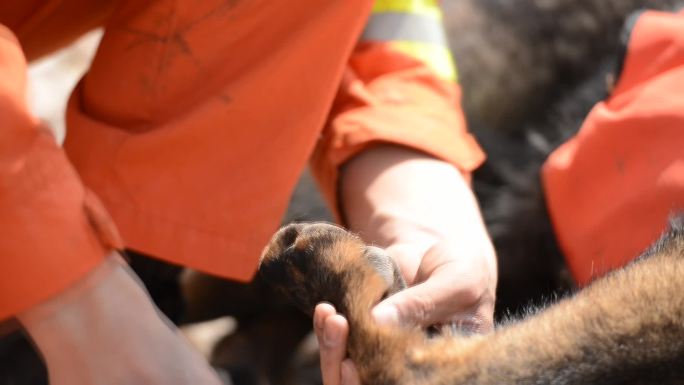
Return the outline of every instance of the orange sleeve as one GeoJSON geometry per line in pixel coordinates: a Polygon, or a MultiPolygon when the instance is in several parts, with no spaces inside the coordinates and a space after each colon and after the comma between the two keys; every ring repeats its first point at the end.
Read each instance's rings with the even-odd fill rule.
{"type": "Polygon", "coordinates": [[[120,248],[121,244],[112,223],[96,199],[84,189],[77,175],[49,132],[42,129],[39,122],[29,113],[26,103],[26,62],[17,40],[8,29],[0,24],[0,232],[0,320],[13,316],[54,295],[74,283],[102,261],[103,256],[113,247],[120,248]]]}
{"type": "Polygon", "coordinates": [[[645,11],[632,19],[627,48],[622,70],[609,98],[595,105],[576,134],[551,153],[543,165],[541,173],[545,199],[556,237],[576,281],[583,286],[639,256],[665,231],[669,216],[684,213],[684,85],[684,12],[645,11]]]}
{"type": "Polygon", "coordinates": [[[422,151],[452,164],[467,175],[484,161],[485,156],[473,137],[467,130],[465,121],[460,105],[461,91],[457,83],[439,76],[430,65],[395,48],[392,43],[380,42],[362,42],[353,53],[331,112],[329,121],[317,145],[312,158],[312,168],[331,207],[337,209],[336,192],[339,166],[372,144],[382,142],[405,146],[422,151]]]}

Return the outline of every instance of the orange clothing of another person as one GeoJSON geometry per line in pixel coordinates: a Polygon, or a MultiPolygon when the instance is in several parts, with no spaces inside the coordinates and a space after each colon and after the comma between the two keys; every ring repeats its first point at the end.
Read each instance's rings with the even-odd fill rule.
{"type": "Polygon", "coordinates": [[[312,167],[329,199],[334,205],[338,166],[372,143],[387,142],[410,146],[450,162],[467,174],[484,160],[482,152],[467,131],[459,108],[460,92],[455,83],[435,1],[398,0],[290,1],[110,1],[87,3],[74,0],[33,0],[0,4],[0,54],[0,227],[3,233],[0,243],[0,319],[13,315],[65,289],[97,265],[108,249],[125,247],[220,276],[244,280],[252,278],[261,249],[278,226],[297,178],[312,154],[312,167]],[[75,88],[68,104],[66,156],[29,112],[24,101],[26,66],[22,50],[29,59],[42,55],[101,23],[106,32],[89,71],[75,88]],[[120,238],[106,212],[84,185],[98,194],[120,231],[120,238]],[[410,26],[429,26],[425,32],[410,26]]]}
{"type": "Polygon", "coordinates": [[[622,72],[610,97],[594,107],[578,134],[554,152],[547,161],[543,170],[543,181],[548,206],[557,237],[575,278],[582,286],[603,274],[632,260],[654,242],[665,229],[669,215],[684,212],[684,12],[672,13],[649,11],[639,17],[631,33],[622,72]]]}

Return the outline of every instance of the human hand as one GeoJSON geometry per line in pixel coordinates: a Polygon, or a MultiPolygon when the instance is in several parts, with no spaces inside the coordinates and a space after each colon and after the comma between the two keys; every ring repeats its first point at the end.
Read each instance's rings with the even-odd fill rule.
{"type": "MultiPolygon", "coordinates": [[[[455,326],[469,332],[486,332],[492,329],[497,273],[495,252],[487,233],[474,195],[464,175],[450,164],[425,154],[394,145],[378,145],[356,156],[343,167],[340,184],[340,197],[343,214],[349,227],[369,242],[384,248],[396,261],[410,288],[389,297],[373,309],[373,316],[380,324],[411,325],[424,327],[436,324],[455,326]]],[[[337,385],[342,378],[350,378],[340,374],[345,349],[326,347],[321,349],[323,376],[327,385],[337,385]]],[[[346,333],[347,324],[335,317],[338,321],[323,324],[323,333],[330,327],[339,327],[346,333]]],[[[352,385],[359,382],[349,382],[341,385],[352,385]]],[[[319,317],[330,314],[323,312],[319,317]]]]}
{"type": "Polygon", "coordinates": [[[469,331],[484,332],[492,329],[496,281],[497,277],[495,252],[484,226],[474,194],[463,175],[450,164],[417,152],[394,146],[377,146],[352,159],[343,169],[340,193],[348,226],[369,242],[384,248],[395,260],[410,288],[388,298],[373,310],[374,317],[381,323],[427,326],[446,323],[459,325],[469,331]]]}
{"type": "MultiPolygon", "coordinates": [[[[453,326],[462,332],[479,333],[490,331],[493,327],[494,294],[496,278],[496,272],[490,270],[496,266],[491,259],[495,258],[492,253],[479,258],[461,256],[447,242],[431,247],[423,257],[412,281],[417,284],[387,298],[373,309],[373,316],[377,323],[388,325],[423,326],[440,325],[453,326]]],[[[349,358],[345,358],[347,338],[349,326],[345,318],[337,313],[332,305],[325,303],[317,305],[314,314],[314,328],[319,344],[322,376],[324,385],[360,385],[360,380],[354,364],[349,358]]],[[[412,248],[399,245],[393,249],[400,254],[405,254],[398,260],[410,261],[415,259],[410,256],[412,248]]]]}
{"type": "Polygon", "coordinates": [[[45,359],[51,385],[86,385],[133,384],[186,385],[190,384],[221,385],[220,381],[206,361],[194,351],[172,325],[162,317],[133,273],[116,257],[110,257],[85,278],[55,297],[19,315],[18,319],[26,329],[45,359]]]}
{"type": "Polygon", "coordinates": [[[493,250],[488,242],[480,245],[472,241],[462,246],[450,241],[442,241],[433,245],[421,256],[422,248],[404,244],[389,247],[387,251],[395,258],[410,287],[385,299],[373,309],[373,317],[379,324],[428,327],[433,325],[454,327],[461,332],[474,333],[484,333],[493,329],[493,319],[496,279],[496,262],[493,250]]]}
{"type": "Polygon", "coordinates": [[[349,329],[347,321],[342,315],[337,314],[335,308],[331,305],[327,303],[321,303],[316,306],[314,313],[314,329],[319,345],[321,370],[324,385],[360,385],[360,381],[358,373],[353,363],[349,358],[345,358],[347,339],[349,329]]]}

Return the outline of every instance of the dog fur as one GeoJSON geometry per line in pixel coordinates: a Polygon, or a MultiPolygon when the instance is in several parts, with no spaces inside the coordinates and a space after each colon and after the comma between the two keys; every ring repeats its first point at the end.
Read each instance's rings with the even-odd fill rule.
{"type": "Polygon", "coordinates": [[[277,233],[263,254],[259,272],[261,277],[290,298],[306,312],[311,313],[315,304],[324,301],[332,303],[349,321],[348,353],[356,364],[363,384],[384,385],[481,384],[551,384],[556,385],[585,384],[680,384],[684,381],[684,242],[684,217],[673,221],[671,230],[654,246],[631,264],[598,280],[575,295],[522,320],[505,325],[489,335],[464,337],[456,334],[428,339],[421,330],[379,327],[371,320],[370,309],[391,291],[391,286],[368,260],[368,247],[356,236],[338,227],[321,223],[288,225],[277,233]]]}
{"type": "Polygon", "coordinates": [[[591,76],[605,59],[616,55],[620,47],[619,35],[625,18],[634,11],[646,8],[667,10],[676,7],[681,0],[529,0],[521,1],[499,0],[459,0],[442,2],[450,44],[459,72],[459,79],[464,91],[464,109],[472,128],[483,126],[498,132],[517,133],[522,124],[545,116],[546,110],[555,103],[560,95],[591,76]]]}

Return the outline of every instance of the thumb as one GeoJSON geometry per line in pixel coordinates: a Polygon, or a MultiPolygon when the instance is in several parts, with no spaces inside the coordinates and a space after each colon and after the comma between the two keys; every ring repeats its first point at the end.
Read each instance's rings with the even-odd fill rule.
{"type": "Polygon", "coordinates": [[[437,274],[426,281],[397,293],[380,302],[371,312],[376,324],[392,326],[415,326],[426,327],[443,323],[456,323],[461,327],[478,331],[487,331],[493,324],[493,299],[484,292],[471,285],[464,285],[455,283],[451,276],[437,274]]]}
{"type": "Polygon", "coordinates": [[[376,305],[372,312],[372,316],[376,322],[381,325],[394,326],[427,326],[438,321],[439,316],[436,312],[437,304],[437,300],[434,296],[433,284],[427,281],[420,284],[404,290],[389,297],[376,305]]]}

